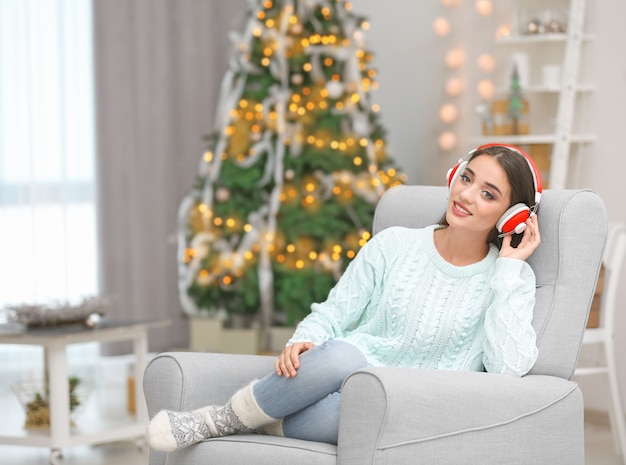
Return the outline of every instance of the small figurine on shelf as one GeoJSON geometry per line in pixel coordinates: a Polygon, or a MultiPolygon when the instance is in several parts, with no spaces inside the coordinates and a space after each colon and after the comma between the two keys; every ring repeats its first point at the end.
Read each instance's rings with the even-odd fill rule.
{"type": "Polygon", "coordinates": [[[528,124],[523,121],[528,108],[528,102],[522,95],[517,66],[514,64],[511,85],[511,91],[508,102],[508,116],[511,122],[511,133],[516,135],[529,133],[528,124]]]}

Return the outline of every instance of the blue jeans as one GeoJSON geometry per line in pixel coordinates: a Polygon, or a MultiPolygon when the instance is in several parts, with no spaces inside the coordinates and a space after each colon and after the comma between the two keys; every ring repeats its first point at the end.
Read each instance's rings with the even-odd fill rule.
{"type": "Polygon", "coordinates": [[[278,375],[274,372],[261,379],[253,388],[253,394],[259,406],[270,417],[283,419],[283,432],[286,437],[337,444],[338,435],[340,390],[343,382],[349,374],[368,365],[365,357],[361,351],[349,343],[336,340],[330,340],[301,354],[300,359],[300,366],[295,377],[287,378],[278,375]]]}

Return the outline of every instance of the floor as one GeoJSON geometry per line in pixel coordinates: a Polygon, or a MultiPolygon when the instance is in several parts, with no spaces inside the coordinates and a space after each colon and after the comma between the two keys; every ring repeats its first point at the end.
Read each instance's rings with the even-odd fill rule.
{"type": "MultiPolygon", "coordinates": [[[[134,442],[120,442],[91,447],[77,446],[64,451],[64,465],[118,465],[123,464],[148,465],[149,450],[140,450],[134,442]]],[[[623,465],[622,461],[615,455],[609,427],[600,425],[586,424],[586,465],[623,465]]],[[[49,451],[42,448],[36,448],[12,446],[0,446],[0,465],[45,465],[49,463],[49,451]]]]}

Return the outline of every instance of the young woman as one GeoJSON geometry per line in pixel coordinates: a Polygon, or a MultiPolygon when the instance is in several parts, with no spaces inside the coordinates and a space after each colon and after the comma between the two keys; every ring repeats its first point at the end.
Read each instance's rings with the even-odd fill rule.
{"type": "Polygon", "coordinates": [[[535,299],[535,275],[526,261],[540,243],[536,212],[541,195],[541,178],[532,160],[517,147],[491,144],[475,149],[448,174],[449,196],[446,213],[439,224],[420,229],[393,227],[380,232],[362,248],[324,302],[312,304],[312,311],[298,326],[293,336],[275,363],[275,371],[241,389],[223,406],[207,406],[191,412],[160,411],[150,423],[147,432],[148,441],[154,449],[170,451],[212,438],[238,433],[257,432],[337,444],[340,390],[344,379],[355,370],[369,366],[404,367],[429,369],[485,371],[521,377],[530,370],[537,358],[536,337],[531,324],[535,299]]]}

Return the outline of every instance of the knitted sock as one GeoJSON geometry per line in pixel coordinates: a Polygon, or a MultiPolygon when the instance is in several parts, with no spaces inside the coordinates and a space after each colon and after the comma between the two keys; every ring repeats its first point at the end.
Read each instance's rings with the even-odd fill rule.
{"type": "Polygon", "coordinates": [[[259,431],[263,427],[277,422],[277,419],[271,417],[264,413],[255,400],[253,394],[253,388],[255,381],[234,394],[226,404],[220,407],[210,406],[189,412],[176,412],[167,410],[159,412],[149,423],[146,438],[152,448],[163,451],[171,451],[189,446],[211,438],[240,433],[245,433],[259,431]]]}

